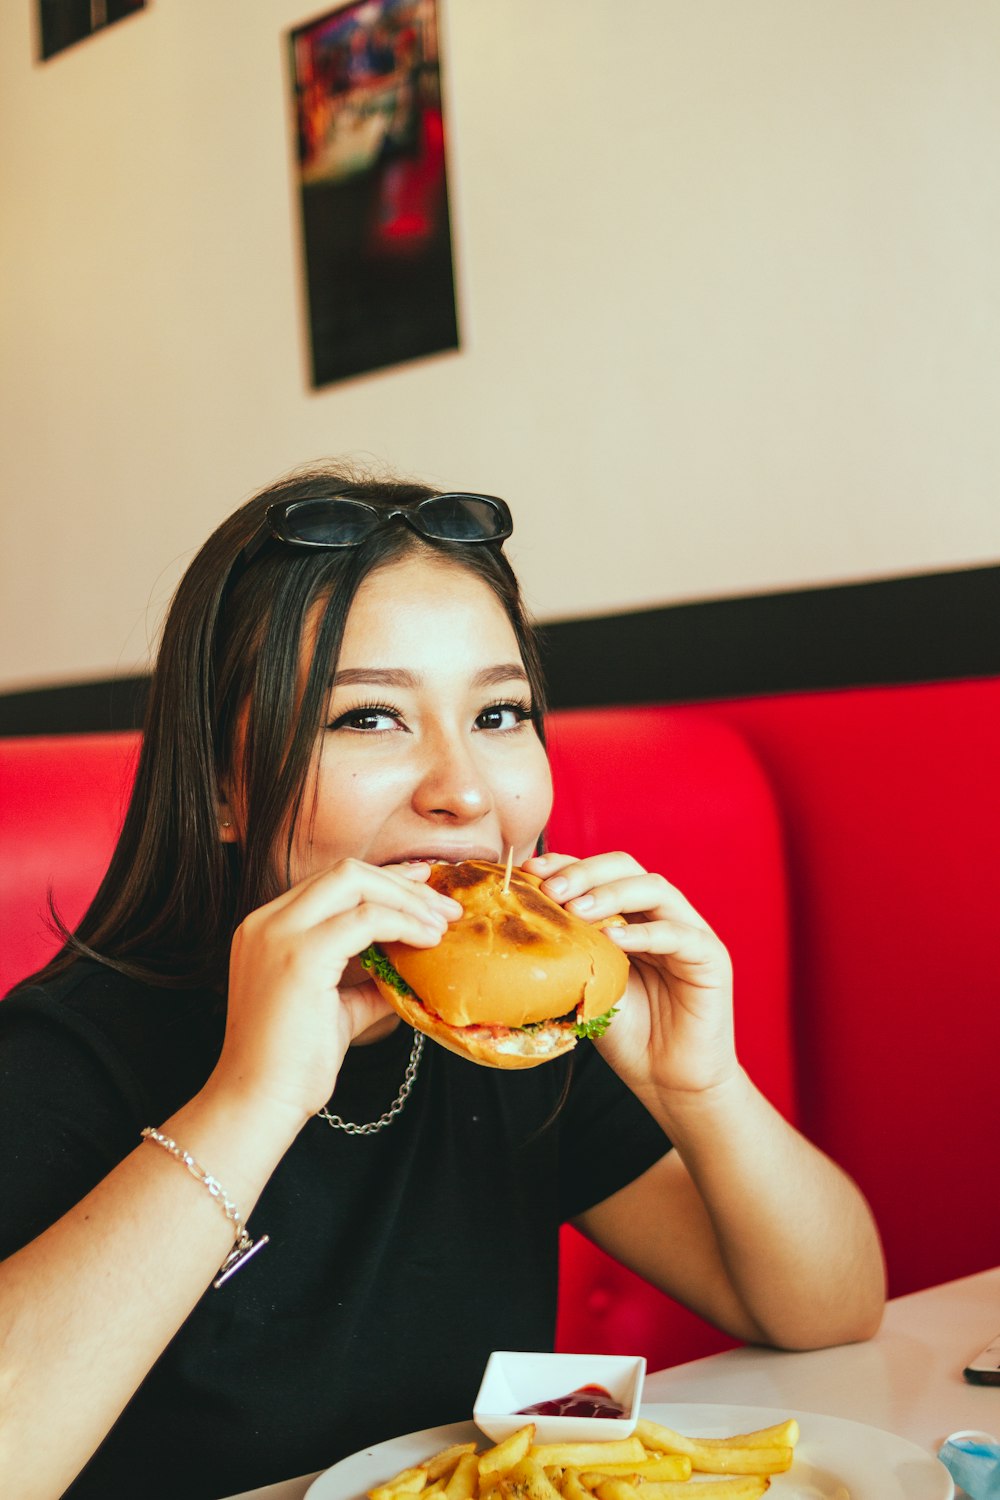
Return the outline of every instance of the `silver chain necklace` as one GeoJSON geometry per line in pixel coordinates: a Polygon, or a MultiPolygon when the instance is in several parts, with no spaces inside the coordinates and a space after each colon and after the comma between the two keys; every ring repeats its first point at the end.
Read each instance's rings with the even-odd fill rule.
{"type": "Polygon", "coordinates": [[[351,1135],[372,1135],[384,1129],[403,1109],[412,1089],[417,1074],[425,1040],[424,1033],[416,1032],[404,1078],[396,1097],[386,1112],[373,1122],[361,1124],[346,1121],[324,1108],[317,1112],[317,1117],[326,1121],[332,1128],[341,1130],[351,1135]]]}

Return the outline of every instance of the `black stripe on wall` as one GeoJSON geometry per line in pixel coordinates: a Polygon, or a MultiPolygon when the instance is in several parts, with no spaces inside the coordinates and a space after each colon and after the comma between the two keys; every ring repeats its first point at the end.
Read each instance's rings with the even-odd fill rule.
{"type": "Polygon", "coordinates": [[[621,615],[547,624],[541,633],[553,707],[590,706],[611,703],[688,701],[820,689],[1000,675],[1000,565],[945,573],[678,605],[621,615]]]}
{"type": "MultiPolygon", "coordinates": [[[[581,707],[609,703],[690,701],[783,692],[1000,675],[1000,565],[913,577],[676,605],[630,613],[547,623],[540,630],[552,707],[581,707]]],[[[148,685],[146,677],[129,677],[0,695],[0,735],[52,734],[140,727],[148,685]]]]}
{"type": "Polygon", "coordinates": [[[0,695],[0,736],[45,735],[130,729],[141,727],[148,688],[148,676],[134,676],[22,691],[0,695]]]}

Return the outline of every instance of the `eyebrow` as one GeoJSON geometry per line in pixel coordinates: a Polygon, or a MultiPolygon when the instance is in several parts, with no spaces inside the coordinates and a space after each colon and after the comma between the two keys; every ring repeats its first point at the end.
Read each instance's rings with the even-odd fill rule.
{"type": "MultiPolygon", "coordinates": [[[[363,684],[409,689],[419,688],[421,681],[420,675],[405,669],[384,669],[360,667],[339,670],[333,675],[332,686],[363,684]]],[[[500,663],[482,669],[473,675],[472,683],[473,687],[486,687],[514,680],[528,682],[527,673],[521,663],[500,663]]]]}

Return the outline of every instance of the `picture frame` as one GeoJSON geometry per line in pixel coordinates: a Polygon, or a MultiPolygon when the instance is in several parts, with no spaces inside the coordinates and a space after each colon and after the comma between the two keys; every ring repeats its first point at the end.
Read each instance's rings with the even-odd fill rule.
{"type": "Polygon", "coordinates": [[[289,32],[289,55],[296,142],[295,153],[312,385],[318,387],[460,347],[446,162],[437,0],[352,0],[289,32]]]}
{"type": "Polygon", "coordinates": [[[146,8],[147,0],[37,0],[38,60],[44,61],[112,24],[146,8]]]}

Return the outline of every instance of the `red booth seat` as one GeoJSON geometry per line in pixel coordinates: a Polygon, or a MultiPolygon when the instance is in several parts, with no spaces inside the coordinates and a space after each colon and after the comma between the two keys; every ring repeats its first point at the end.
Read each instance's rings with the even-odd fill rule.
{"type": "Polygon", "coordinates": [[[792,900],[793,986],[801,1123],[808,1134],[856,1178],[875,1208],[884,1239],[892,1294],[899,1295],[1000,1262],[1000,1135],[996,1115],[1000,1047],[1000,678],[739,701],[716,706],[719,717],[747,738],[780,796],[792,900]]]}
{"type": "MultiPolygon", "coordinates": [[[[1000,679],[742,700],[712,705],[597,709],[555,713],[549,726],[557,793],[548,845],[572,853],[624,847],[682,887],[726,941],[735,961],[738,1046],[745,1065],[771,1099],[856,1177],[873,1205],[884,1237],[892,1292],[900,1293],[996,1264],[1000,1247],[1000,1147],[993,1106],[1000,1021],[1000,679]]],[[[43,916],[48,883],[65,920],[75,922],[107,862],[134,766],[136,735],[0,741],[0,992],[42,962],[55,946],[43,916]]],[[[560,1301],[559,1347],[645,1354],[654,1368],[709,1352],[729,1342],[566,1229],[560,1301]]]]}
{"type": "Polygon", "coordinates": [[[60,945],[49,917],[47,896],[50,889],[60,917],[71,929],[82,916],[105,871],[121,825],[131,789],[140,743],[138,733],[0,739],[0,996],[19,979],[44,964],[60,945]]]}

